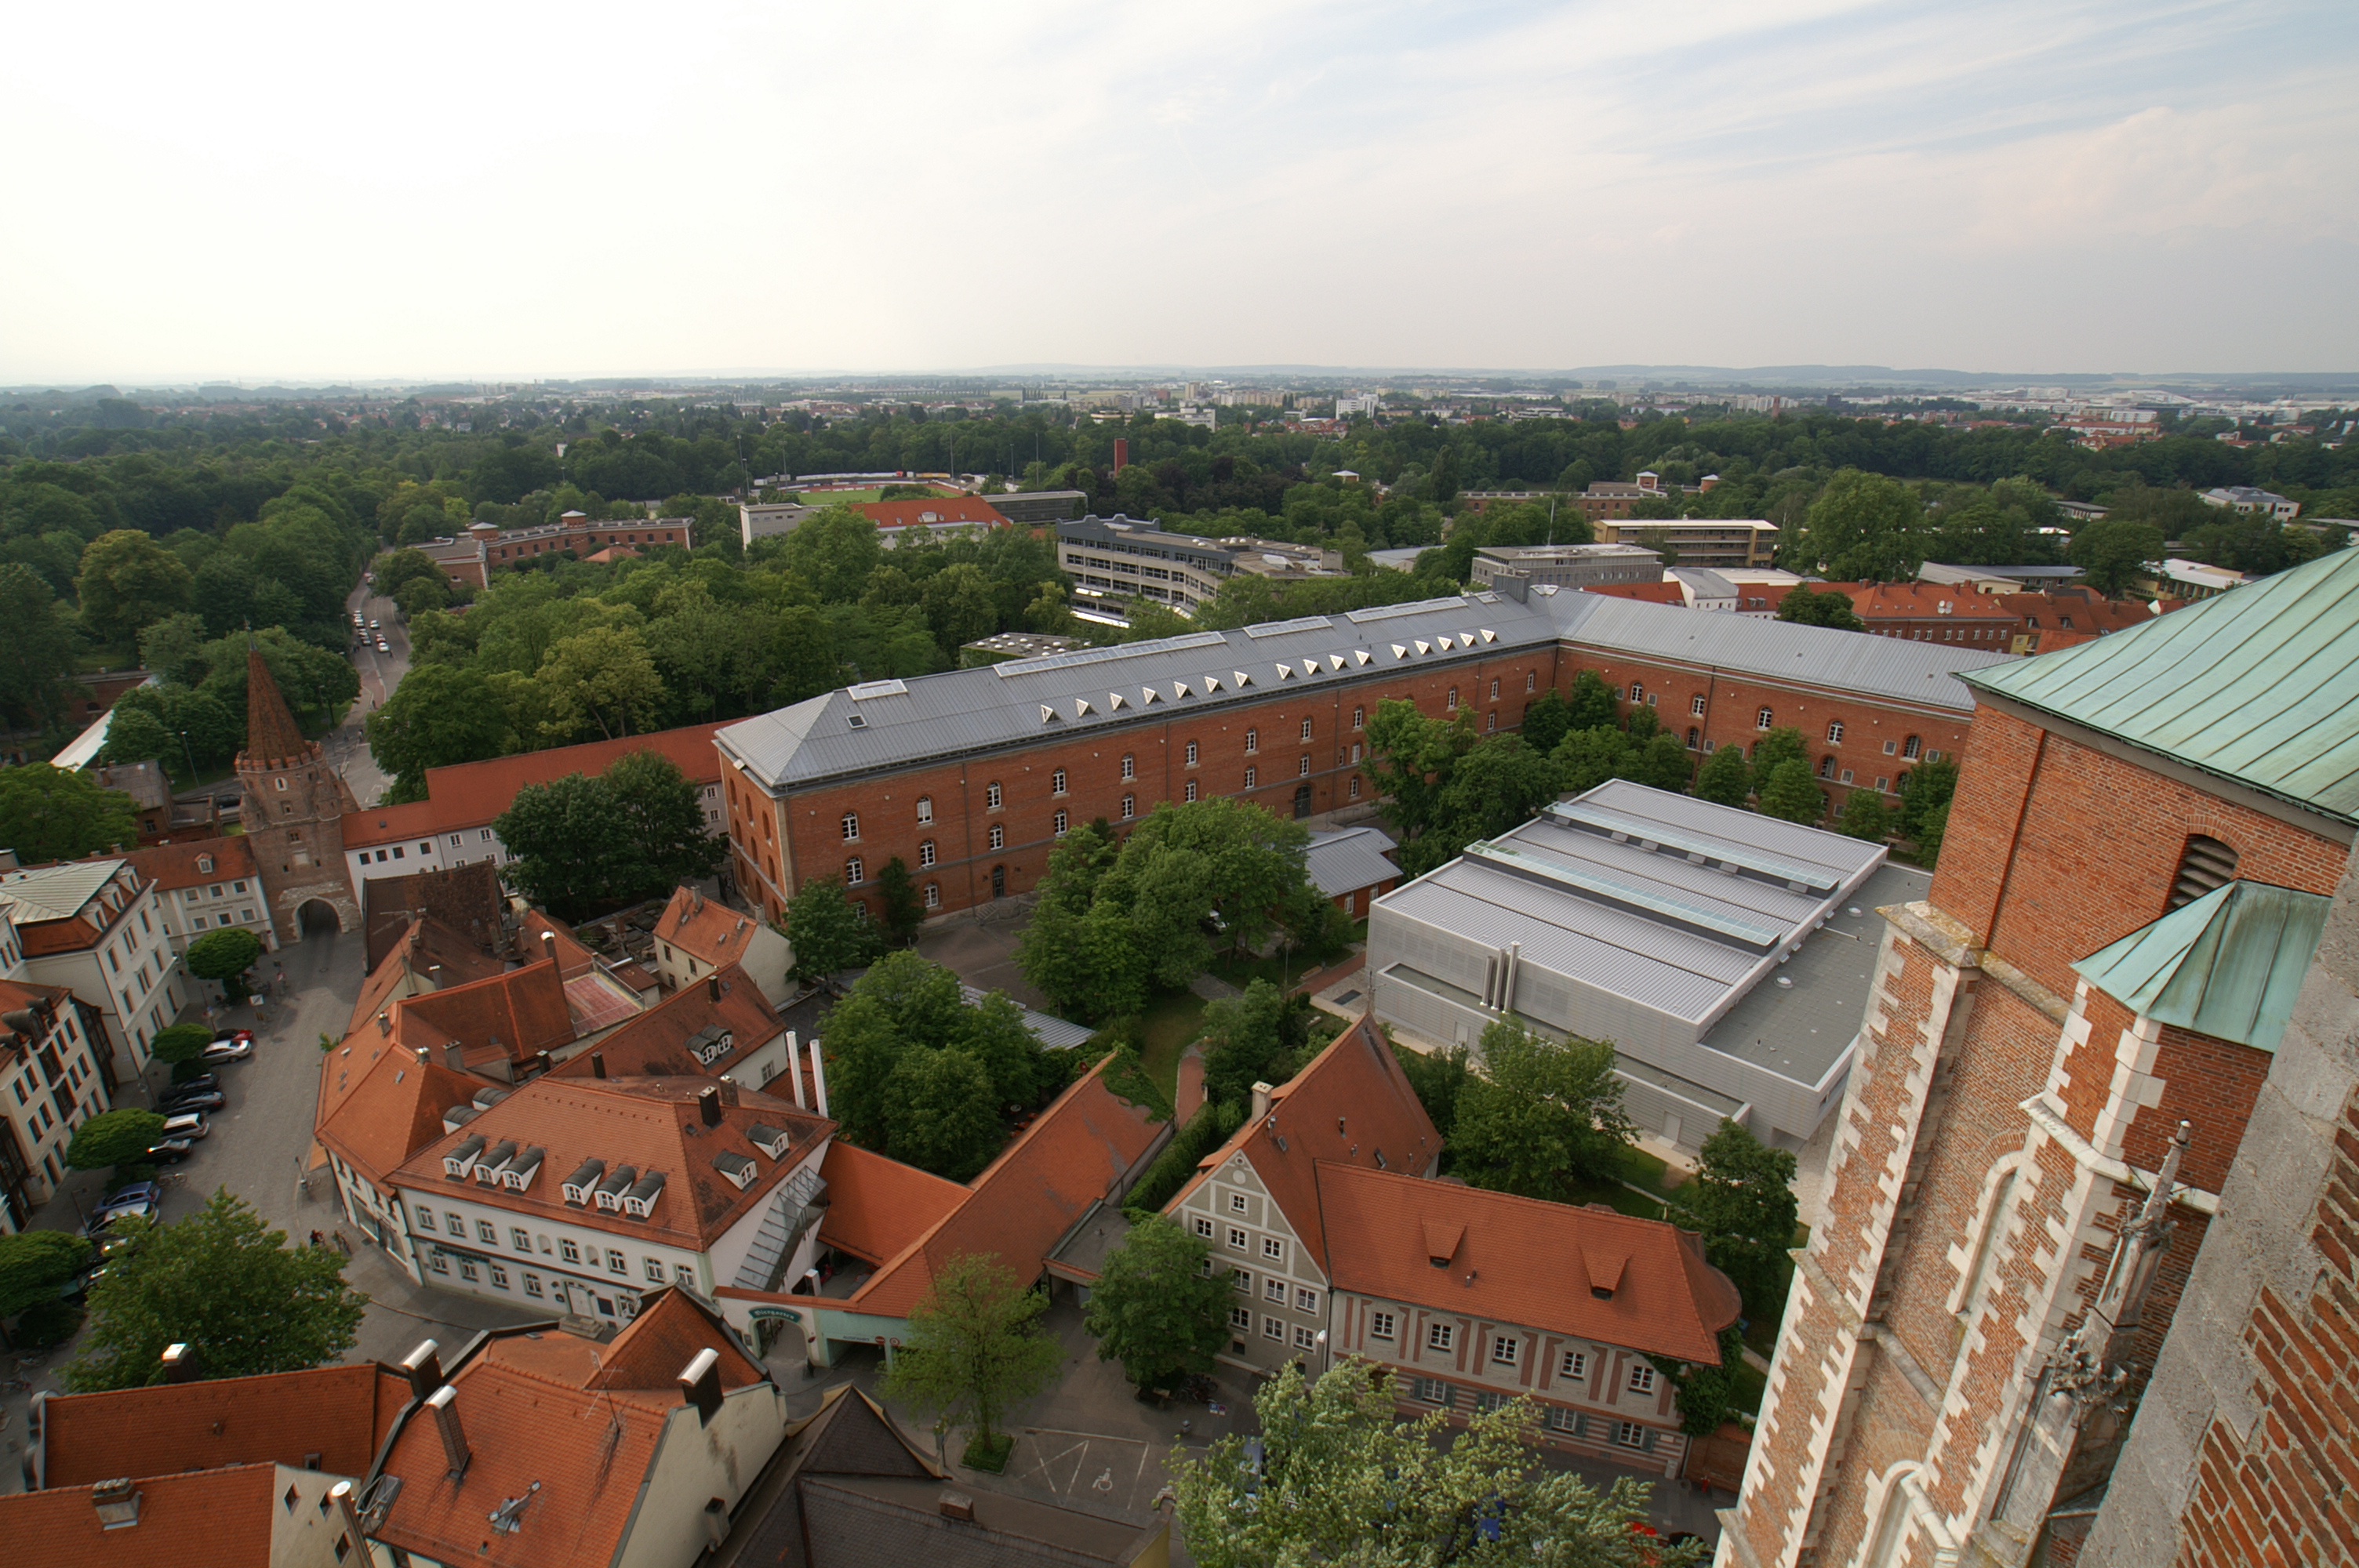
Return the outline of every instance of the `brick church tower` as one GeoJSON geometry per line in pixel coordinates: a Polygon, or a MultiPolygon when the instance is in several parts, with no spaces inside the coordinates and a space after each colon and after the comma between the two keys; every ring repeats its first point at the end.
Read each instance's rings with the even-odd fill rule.
{"type": "MultiPolygon", "coordinates": [[[[2116,1568],[2355,1560],[2338,1464],[2354,1465],[2353,1399],[2311,1403],[2271,1358],[2282,1323],[2246,1335],[2209,1307],[2179,1308],[2201,1258],[2193,1302],[2223,1303],[2228,1318],[2277,1290],[2294,1318],[2318,1300],[2359,1303],[2353,1252],[2319,1244],[2299,1269],[2261,1279],[2249,1249],[2279,1205],[2305,1218],[2315,1183],[2257,1194],[2244,1172],[2292,1152],[2245,1147],[2247,1127],[2299,1125],[2306,1169],[2329,1159],[2344,1106],[2323,1103],[2304,1058],[2296,1000],[2321,996],[2311,965],[2359,824],[2359,551],[2342,552],[2076,649],[1965,673],[1978,707],[1937,873],[1927,901],[1892,908],[1827,1171],[1825,1206],[1797,1268],[1742,1494],[1723,1519],[1719,1568],[1937,1568],[2082,1563],[2116,1568]],[[2136,1498],[2138,1550],[2120,1555],[2106,1517],[2136,1498]],[[2183,1378],[2177,1317],[2188,1341],[2231,1346],[2183,1378]],[[2308,1118],[2265,1114],[2289,1096],[2308,1118]]],[[[2301,1376],[2351,1390],[2357,1335],[2301,1376]]]]}
{"type": "Polygon", "coordinates": [[[304,907],[317,902],[333,914],[339,931],[359,930],[364,920],[344,868],[341,820],[358,807],[348,784],[322,759],[321,746],[302,736],[258,648],[250,648],[247,697],[249,740],[234,763],[244,796],[244,818],[274,925],[281,944],[301,940],[304,907]]]}

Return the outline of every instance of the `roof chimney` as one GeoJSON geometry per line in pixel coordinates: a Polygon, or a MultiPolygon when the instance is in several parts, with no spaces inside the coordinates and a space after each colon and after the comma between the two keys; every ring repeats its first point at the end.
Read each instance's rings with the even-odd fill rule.
{"type": "Polygon", "coordinates": [[[704,902],[701,892],[696,890],[690,890],[690,897],[689,909],[690,914],[701,914],[704,902]]]}
{"type": "Polygon", "coordinates": [[[1270,1113],[1273,1101],[1273,1086],[1266,1082],[1256,1082],[1251,1086],[1251,1120],[1257,1122],[1266,1118],[1270,1113]]]}
{"type": "Polygon", "coordinates": [[[127,1477],[106,1480],[97,1483],[92,1487],[92,1500],[103,1531],[136,1527],[139,1521],[140,1495],[133,1480],[127,1477]]]}
{"type": "Polygon", "coordinates": [[[553,962],[556,962],[556,935],[550,931],[545,930],[540,933],[543,955],[553,962]]]}
{"type": "Polygon", "coordinates": [[[445,1065],[454,1071],[464,1071],[463,1046],[461,1041],[453,1039],[446,1042],[442,1047],[445,1065]]]}
{"type": "Polygon", "coordinates": [[[422,1064],[430,1062],[430,1050],[425,1045],[417,1045],[412,1048],[416,1060],[422,1064]]]}
{"type": "Polygon", "coordinates": [[[608,1076],[602,1052],[592,1051],[590,1054],[591,1066],[593,1077],[602,1080],[608,1076]]]}
{"type": "Polygon", "coordinates": [[[717,1081],[720,1102],[724,1108],[736,1108],[739,1105],[739,1086],[733,1077],[723,1075],[717,1081]]]}
{"type": "Polygon", "coordinates": [[[716,973],[708,977],[707,983],[708,1000],[716,1004],[723,998],[724,989],[720,976],[716,973]]]}
{"type": "Polygon", "coordinates": [[[939,1497],[939,1512],[942,1518],[970,1522],[974,1520],[973,1500],[969,1495],[956,1490],[945,1490],[939,1497]]]}
{"type": "Polygon", "coordinates": [[[723,1396],[718,1371],[718,1354],[712,1347],[708,1346],[699,1350],[677,1379],[686,1400],[699,1411],[700,1427],[707,1425],[721,1409],[723,1396]]]}
{"type": "Polygon", "coordinates": [[[340,1480],[329,1490],[328,1500],[334,1506],[345,1534],[353,1547],[359,1548],[366,1538],[355,1503],[353,1485],[348,1480],[340,1480]]]}
{"type": "Polygon", "coordinates": [[[399,1365],[399,1368],[409,1380],[414,1400],[424,1400],[444,1384],[439,1359],[439,1346],[436,1340],[429,1338],[420,1342],[399,1365]]]}
{"type": "Polygon", "coordinates": [[[721,1126],[723,1119],[718,1087],[708,1086],[699,1090],[696,1098],[701,1123],[709,1128],[721,1126]]]}
{"type": "Polygon", "coordinates": [[[439,963],[432,963],[428,966],[427,973],[429,985],[434,989],[440,989],[441,986],[441,978],[442,966],[439,963]]]}
{"type": "Polygon", "coordinates": [[[168,1384],[185,1383],[196,1380],[196,1358],[190,1346],[184,1342],[177,1342],[168,1346],[162,1354],[165,1382],[168,1384]]]}
{"type": "Polygon", "coordinates": [[[389,1034],[390,1031],[389,1011],[380,1010],[376,1015],[376,1020],[381,1035],[389,1034]]]}
{"type": "Polygon", "coordinates": [[[445,1383],[426,1400],[427,1405],[434,1413],[450,1467],[446,1474],[453,1480],[463,1480],[471,1455],[454,1404],[455,1390],[445,1383]]]}

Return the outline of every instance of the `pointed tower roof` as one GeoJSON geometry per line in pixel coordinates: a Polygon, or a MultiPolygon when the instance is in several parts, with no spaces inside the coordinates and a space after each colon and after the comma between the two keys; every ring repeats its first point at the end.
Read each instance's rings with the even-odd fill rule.
{"type": "Polygon", "coordinates": [[[244,756],[254,763],[310,757],[312,744],[304,739],[258,648],[250,646],[247,691],[248,737],[244,756]]]}

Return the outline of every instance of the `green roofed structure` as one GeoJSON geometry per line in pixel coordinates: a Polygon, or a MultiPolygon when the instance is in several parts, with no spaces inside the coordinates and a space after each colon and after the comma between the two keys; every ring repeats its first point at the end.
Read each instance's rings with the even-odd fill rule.
{"type": "Polygon", "coordinates": [[[2123,633],[2031,659],[1959,672],[1959,677],[1994,706],[2021,705],[2309,810],[2359,823],[2359,551],[2342,550],[2123,633]]]}
{"type": "Polygon", "coordinates": [[[2317,947],[2332,900],[2320,895],[2258,882],[2234,881],[2100,949],[2071,966],[2093,986],[2116,998],[2139,1016],[2274,1054],[2317,947]]]}

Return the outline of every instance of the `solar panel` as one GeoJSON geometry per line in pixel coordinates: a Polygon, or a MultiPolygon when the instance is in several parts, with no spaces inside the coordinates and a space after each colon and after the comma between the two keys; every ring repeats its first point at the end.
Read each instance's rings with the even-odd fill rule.
{"type": "Polygon", "coordinates": [[[906,683],[897,677],[883,680],[852,685],[846,688],[846,695],[855,700],[888,696],[907,695],[908,689],[906,683]]]}

